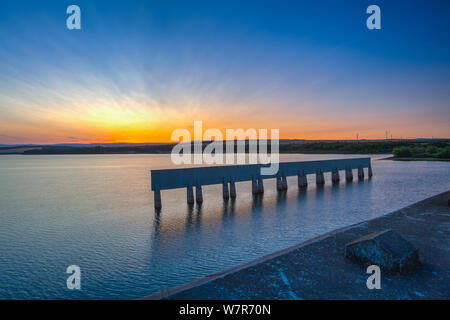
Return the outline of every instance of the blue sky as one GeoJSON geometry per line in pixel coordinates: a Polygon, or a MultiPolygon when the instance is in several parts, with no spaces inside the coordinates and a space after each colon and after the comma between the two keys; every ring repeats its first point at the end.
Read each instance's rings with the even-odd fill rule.
{"type": "Polygon", "coordinates": [[[206,126],[224,128],[279,128],[282,138],[324,139],[328,138],[353,139],[358,132],[361,138],[383,138],[386,129],[396,137],[449,137],[450,59],[449,23],[450,1],[168,1],[41,1],[1,0],[0,7],[0,143],[117,142],[169,141],[171,130],[192,126],[193,120],[203,120],[206,126]],[[72,3],[81,7],[82,30],[66,29],[66,9],[72,3]],[[365,9],[373,3],[381,8],[381,30],[367,30],[365,9]]]}

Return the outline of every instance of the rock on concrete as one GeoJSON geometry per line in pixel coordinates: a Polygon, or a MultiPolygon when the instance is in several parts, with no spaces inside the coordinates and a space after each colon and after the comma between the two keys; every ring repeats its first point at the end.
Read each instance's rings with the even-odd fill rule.
{"type": "Polygon", "coordinates": [[[382,270],[391,274],[395,274],[399,273],[404,274],[413,272],[419,263],[419,258],[418,249],[400,235],[392,230],[385,230],[379,232],[373,233],[360,238],[347,244],[345,248],[345,256],[350,259],[355,260],[362,263],[378,265],[382,270]]]}

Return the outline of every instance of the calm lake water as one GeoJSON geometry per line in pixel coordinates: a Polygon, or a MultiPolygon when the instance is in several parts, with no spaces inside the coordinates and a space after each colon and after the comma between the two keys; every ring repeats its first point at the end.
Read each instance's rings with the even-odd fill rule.
{"type": "MultiPolygon", "coordinates": [[[[35,299],[112,299],[139,298],[251,260],[301,242],[337,228],[379,216],[436,194],[450,189],[450,164],[446,162],[408,162],[376,161],[372,156],[373,178],[362,182],[344,183],[342,171],[340,186],[331,186],[329,172],[325,176],[327,182],[324,188],[316,189],[313,176],[309,176],[309,185],[306,192],[298,192],[296,177],[288,178],[289,190],[284,194],[277,194],[274,180],[266,180],[264,198],[253,201],[250,182],[237,184],[237,199],[233,202],[223,203],[221,185],[203,187],[204,202],[201,208],[194,206],[192,210],[187,209],[185,189],[162,191],[163,210],[157,215],[153,207],[153,196],[150,190],[150,169],[173,168],[169,155],[90,155],[32,156],[8,155],[0,157],[0,298],[35,299]],[[77,264],[81,269],[81,291],[69,290],[66,286],[66,267],[77,264]]],[[[294,161],[359,157],[346,155],[281,155],[281,161],[294,161]]]]}

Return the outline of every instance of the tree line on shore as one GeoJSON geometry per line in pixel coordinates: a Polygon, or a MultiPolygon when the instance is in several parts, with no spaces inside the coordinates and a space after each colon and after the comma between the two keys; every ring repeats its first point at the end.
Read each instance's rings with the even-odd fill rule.
{"type": "Polygon", "coordinates": [[[403,146],[397,147],[393,149],[393,154],[395,158],[431,158],[446,159],[450,159],[450,145],[447,143],[441,142],[443,143],[430,143],[426,145],[419,145],[403,146]]]}

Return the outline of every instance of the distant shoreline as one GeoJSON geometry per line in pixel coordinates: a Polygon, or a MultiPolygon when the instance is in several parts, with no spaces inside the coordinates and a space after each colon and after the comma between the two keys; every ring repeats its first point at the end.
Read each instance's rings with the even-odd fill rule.
{"type": "MultiPolygon", "coordinates": [[[[450,139],[441,139],[437,140],[403,140],[375,141],[363,140],[357,141],[353,140],[345,141],[316,141],[294,140],[279,140],[279,154],[285,154],[384,154],[388,155],[393,154],[394,149],[410,148],[413,150],[420,150],[428,147],[437,148],[433,145],[450,148],[450,139]]],[[[12,154],[35,155],[104,154],[170,154],[176,143],[169,143],[165,144],[122,144],[100,145],[32,145],[4,146],[0,147],[0,155],[12,154]]],[[[253,141],[248,140],[244,141],[234,141],[234,152],[237,153],[237,146],[244,142],[245,144],[244,151],[248,154],[253,141]]],[[[263,147],[262,152],[266,153],[271,153],[271,141],[267,141],[267,150],[263,147]]],[[[203,141],[202,150],[212,142],[210,141],[203,141]]],[[[193,149],[193,141],[185,147],[193,149]]],[[[223,151],[226,151],[226,141],[223,141],[223,151]]],[[[427,157],[416,158],[424,161],[427,157]]],[[[405,159],[406,160],[416,160],[415,158],[405,159]]],[[[397,158],[394,160],[401,160],[397,158]]]]}
{"type": "Polygon", "coordinates": [[[390,156],[392,157],[382,158],[378,160],[383,160],[402,161],[440,161],[449,162],[450,160],[450,159],[446,158],[426,158],[408,157],[398,157],[390,156]]]}

